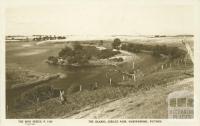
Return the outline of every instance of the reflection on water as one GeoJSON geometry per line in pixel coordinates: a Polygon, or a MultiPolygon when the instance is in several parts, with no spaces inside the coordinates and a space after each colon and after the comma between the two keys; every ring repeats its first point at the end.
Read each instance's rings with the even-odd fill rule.
{"type": "Polygon", "coordinates": [[[28,52],[17,53],[16,55],[19,56],[29,56],[43,53],[47,51],[48,50],[42,49],[44,50],[39,49],[41,50],[36,50],[28,52]]]}

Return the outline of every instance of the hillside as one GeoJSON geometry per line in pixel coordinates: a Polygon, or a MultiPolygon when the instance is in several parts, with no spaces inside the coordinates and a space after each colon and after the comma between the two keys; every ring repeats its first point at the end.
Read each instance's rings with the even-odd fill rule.
{"type": "Polygon", "coordinates": [[[165,86],[157,86],[147,91],[140,91],[136,93],[133,93],[124,98],[111,102],[104,104],[92,109],[80,112],[80,113],[73,115],[67,118],[74,118],[79,119],[84,118],[94,118],[92,119],[99,118],[111,118],[109,119],[116,118],[132,119],[141,118],[167,118],[167,104],[166,99],[168,94],[174,91],[181,90],[187,90],[185,89],[192,91],[193,89],[193,78],[188,78],[180,81],[169,83],[165,86]]]}

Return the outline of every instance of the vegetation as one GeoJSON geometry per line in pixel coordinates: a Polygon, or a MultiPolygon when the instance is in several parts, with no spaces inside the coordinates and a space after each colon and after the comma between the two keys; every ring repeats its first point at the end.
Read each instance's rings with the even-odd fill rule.
{"type": "Polygon", "coordinates": [[[168,47],[165,45],[161,46],[159,45],[157,45],[154,47],[153,48],[152,52],[153,50],[153,55],[156,56],[160,56],[160,54],[168,55],[170,59],[174,60],[175,59],[180,58],[184,58],[186,54],[186,52],[185,51],[180,49],[176,47],[168,47]]]}
{"type": "Polygon", "coordinates": [[[58,54],[59,57],[66,58],[69,56],[72,56],[73,54],[73,50],[69,47],[67,46],[61,50],[58,54]]]}
{"type": "Polygon", "coordinates": [[[114,39],[114,40],[112,44],[113,49],[119,49],[120,43],[121,45],[121,40],[118,38],[114,39]]]}
{"type": "Polygon", "coordinates": [[[15,113],[19,115],[13,117],[34,118],[52,118],[70,115],[77,112],[87,106],[93,107],[104,102],[110,101],[124,97],[131,93],[135,93],[139,91],[148,90],[156,86],[166,86],[166,83],[179,79],[186,78],[187,75],[184,74],[184,70],[176,70],[172,71],[167,69],[163,71],[159,71],[152,74],[147,75],[140,79],[135,82],[132,80],[125,82],[129,85],[120,85],[116,84],[112,86],[106,86],[99,88],[95,90],[91,90],[85,89],[81,91],[77,91],[73,93],[66,96],[67,100],[68,101],[64,104],[60,104],[57,99],[48,99],[51,97],[53,98],[52,92],[52,88],[48,86],[36,87],[30,91],[24,92],[24,93],[21,97],[21,104],[20,104],[23,111],[19,113],[15,113]],[[40,97],[41,100],[39,101],[40,107],[41,109],[36,110],[35,112],[34,107],[37,102],[37,97],[40,97]],[[22,108],[26,105],[24,104],[31,104],[34,106],[30,108],[22,108]],[[31,111],[30,113],[30,109],[34,109],[31,111]]]}
{"type": "Polygon", "coordinates": [[[53,56],[49,56],[48,59],[49,62],[50,60],[51,64],[57,64],[58,63],[58,59],[57,58],[53,56]]]}
{"type": "Polygon", "coordinates": [[[76,64],[81,65],[88,64],[89,60],[94,59],[104,59],[109,58],[115,55],[121,53],[118,51],[114,51],[111,49],[98,50],[95,46],[83,46],[77,43],[73,45],[73,48],[71,48],[67,46],[61,50],[58,54],[58,57],[51,56],[48,58],[48,62],[52,64],[58,64],[59,61],[58,61],[60,57],[63,60],[68,62],[68,64],[76,64]]]}
{"type": "Polygon", "coordinates": [[[37,81],[39,77],[44,75],[46,75],[42,73],[29,70],[15,66],[14,67],[11,65],[7,65],[6,68],[6,85],[8,89],[11,88],[12,85],[23,83],[35,81],[37,78],[37,81]]]}
{"type": "Polygon", "coordinates": [[[47,100],[56,96],[54,92],[54,89],[50,86],[37,86],[33,88],[28,91],[25,92],[21,94],[19,98],[15,101],[17,101],[16,103],[16,107],[19,107],[19,109],[21,105],[22,107],[22,108],[26,106],[36,104],[37,102],[41,102],[47,100]]]}
{"type": "Polygon", "coordinates": [[[121,58],[116,58],[112,59],[113,61],[118,62],[122,62],[123,60],[123,58],[119,57],[121,58]]]}
{"type": "Polygon", "coordinates": [[[105,41],[101,40],[100,39],[99,46],[102,46],[104,42],[105,41]]]}
{"type": "Polygon", "coordinates": [[[53,35],[55,36],[49,35],[50,36],[46,35],[44,36],[38,36],[33,39],[35,41],[39,41],[50,40],[54,40],[59,39],[57,40],[62,39],[66,39],[66,37],[64,36],[57,36],[53,35]]]}
{"type": "MultiPolygon", "coordinates": [[[[81,65],[89,63],[88,62],[88,61],[91,57],[91,56],[86,54],[89,54],[85,52],[87,51],[79,44],[74,44],[73,47],[73,49],[67,46],[61,50],[58,54],[58,57],[61,58],[63,59],[61,60],[68,60],[66,61],[70,64],[77,64],[81,65]]],[[[53,63],[51,64],[57,64],[58,62],[58,58],[53,56],[51,56],[47,59],[51,62],[53,63]]]]}
{"type": "Polygon", "coordinates": [[[127,51],[135,53],[138,53],[145,47],[141,44],[136,44],[131,43],[127,44],[122,44],[121,50],[122,49],[123,50],[127,50],[127,51]]]}
{"type": "Polygon", "coordinates": [[[124,50],[135,53],[138,53],[142,51],[151,51],[153,56],[160,57],[161,55],[162,54],[168,56],[169,56],[169,58],[173,60],[178,58],[182,58],[185,57],[186,53],[187,52],[177,47],[171,47],[164,45],[155,45],[157,46],[151,45],[137,44],[133,43],[129,43],[127,44],[123,44],[122,46],[122,50],[124,50]]]}
{"type": "Polygon", "coordinates": [[[98,53],[98,58],[101,59],[103,59],[111,57],[120,53],[119,51],[114,51],[111,49],[104,49],[106,50],[101,50],[99,54],[98,53]]]}

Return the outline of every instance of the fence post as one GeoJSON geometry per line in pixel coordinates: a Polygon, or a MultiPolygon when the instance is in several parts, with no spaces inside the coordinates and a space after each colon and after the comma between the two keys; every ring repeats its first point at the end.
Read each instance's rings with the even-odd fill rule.
{"type": "Polygon", "coordinates": [[[109,81],[110,85],[112,84],[112,80],[111,77],[109,81]]]}
{"type": "Polygon", "coordinates": [[[95,82],[95,88],[98,88],[98,84],[99,83],[95,82]]]}
{"type": "Polygon", "coordinates": [[[179,60],[178,58],[177,63],[179,66],[179,60]]]}
{"type": "Polygon", "coordinates": [[[123,74],[123,82],[125,80],[125,76],[123,74]]]}
{"type": "Polygon", "coordinates": [[[136,77],[135,74],[132,74],[132,79],[133,77],[134,81],[136,81],[136,77]]]}
{"type": "Polygon", "coordinates": [[[79,90],[80,91],[82,91],[82,85],[80,85],[79,90]]]}
{"type": "Polygon", "coordinates": [[[133,70],[135,65],[133,61],[132,68],[133,70]]]}
{"type": "Polygon", "coordinates": [[[187,64],[185,59],[184,62],[185,68],[187,64]]]}

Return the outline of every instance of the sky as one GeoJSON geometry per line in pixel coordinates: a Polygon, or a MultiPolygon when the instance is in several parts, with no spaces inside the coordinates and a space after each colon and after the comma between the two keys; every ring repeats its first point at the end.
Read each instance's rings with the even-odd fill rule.
{"type": "Polygon", "coordinates": [[[110,0],[7,0],[5,14],[6,23],[5,28],[7,35],[21,35],[44,34],[81,35],[111,35],[115,34],[120,35],[142,35],[165,34],[169,35],[180,34],[194,34],[194,8],[192,4],[180,4],[159,2],[162,0],[151,0],[157,2],[153,3],[147,2],[146,3],[139,1],[135,0],[114,0],[116,1],[110,0]]]}

